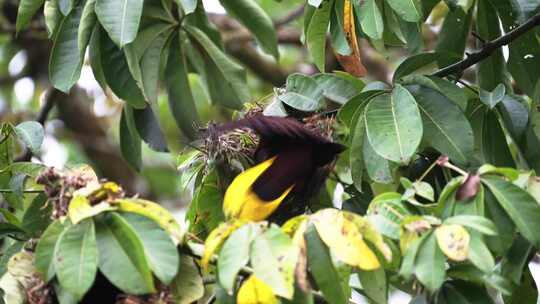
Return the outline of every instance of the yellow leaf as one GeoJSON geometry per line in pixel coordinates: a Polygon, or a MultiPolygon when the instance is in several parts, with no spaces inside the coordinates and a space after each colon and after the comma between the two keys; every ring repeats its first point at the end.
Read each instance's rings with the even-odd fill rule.
{"type": "Polygon", "coordinates": [[[343,25],[345,36],[350,47],[352,51],[351,55],[343,55],[336,53],[336,57],[345,70],[351,74],[357,77],[365,76],[367,72],[361,60],[360,51],[358,43],[358,39],[356,33],[355,26],[354,13],[353,6],[350,0],[345,0],[344,6],[343,17],[343,25]]]}
{"type": "Polygon", "coordinates": [[[169,211],[161,206],[153,202],[141,199],[133,199],[121,199],[111,202],[111,205],[117,207],[119,211],[135,213],[150,218],[160,225],[164,230],[168,232],[175,244],[177,245],[183,241],[184,231],[182,228],[169,211]]]}
{"type": "Polygon", "coordinates": [[[68,211],[68,215],[72,223],[76,224],[86,218],[91,217],[105,211],[115,210],[116,208],[111,206],[108,202],[102,202],[92,206],[88,198],[84,196],[79,195],[75,195],[71,200],[69,204],[68,211]]]}
{"type": "Polygon", "coordinates": [[[443,225],[439,227],[435,230],[435,233],[439,247],[448,258],[455,261],[464,261],[468,256],[470,236],[466,229],[463,226],[455,224],[448,225],[443,225]]]}
{"type": "Polygon", "coordinates": [[[297,230],[301,228],[306,221],[307,221],[308,217],[307,215],[300,215],[292,218],[288,220],[283,224],[281,228],[283,232],[292,237],[296,234],[297,230]]]}
{"type": "Polygon", "coordinates": [[[392,253],[391,249],[384,241],[382,236],[368,220],[356,214],[349,212],[343,211],[343,216],[351,221],[355,223],[362,237],[370,242],[380,251],[387,261],[392,261],[392,253]]]}
{"type": "Polygon", "coordinates": [[[237,299],[237,304],[277,304],[278,302],[277,298],[273,293],[270,287],[262,281],[257,278],[253,275],[252,275],[243,283],[238,292],[237,299]]]}
{"type": "Polygon", "coordinates": [[[401,222],[400,227],[400,248],[401,252],[405,253],[408,247],[417,239],[424,233],[431,229],[431,223],[427,220],[421,216],[408,216],[401,222]]]}
{"type": "Polygon", "coordinates": [[[208,266],[213,256],[218,250],[225,241],[230,234],[231,234],[245,223],[244,221],[236,220],[231,221],[222,223],[211,232],[208,236],[205,241],[204,249],[204,253],[201,259],[201,266],[204,273],[208,272],[208,266]]]}
{"type": "Polygon", "coordinates": [[[324,209],[319,211],[311,217],[319,235],[323,241],[330,249],[335,256],[343,262],[351,266],[355,266],[365,270],[373,270],[380,267],[380,263],[375,254],[364,241],[361,233],[355,223],[343,215],[343,212],[336,209],[324,209]]]}
{"type": "Polygon", "coordinates": [[[34,259],[33,254],[27,251],[21,251],[10,258],[7,264],[7,272],[15,278],[20,284],[26,288],[29,288],[36,276],[39,276],[38,272],[34,265],[34,259]]]}

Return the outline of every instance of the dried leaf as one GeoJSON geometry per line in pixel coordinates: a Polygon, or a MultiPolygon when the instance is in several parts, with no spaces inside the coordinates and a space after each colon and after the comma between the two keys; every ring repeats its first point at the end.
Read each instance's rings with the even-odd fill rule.
{"type": "Polygon", "coordinates": [[[347,72],[357,77],[362,77],[367,74],[367,70],[362,63],[360,53],[355,27],[354,13],[352,4],[350,0],[345,0],[344,6],[343,19],[343,25],[345,36],[350,47],[352,51],[351,55],[341,55],[336,52],[336,57],[339,62],[347,72]]]}

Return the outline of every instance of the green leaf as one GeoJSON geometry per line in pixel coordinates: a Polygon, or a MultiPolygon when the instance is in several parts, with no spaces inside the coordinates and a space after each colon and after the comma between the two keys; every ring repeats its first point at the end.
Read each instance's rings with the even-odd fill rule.
{"type": "Polygon", "coordinates": [[[367,213],[369,221],[384,235],[393,239],[400,239],[400,225],[404,217],[411,214],[406,208],[402,201],[402,195],[394,192],[386,192],[375,197],[369,205],[367,213]]]}
{"type": "Polygon", "coordinates": [[[149,104],[146,108],[142,109],[133,109],[133,116],[135,124],[136,129],[140,137],[147,143],[149,147],[155,151],[160,152],[168,152],[168,147],[164,135],[161,130],[158,120],[149,104]]]}
{"type": "Polygon", "coordinates": [[[48,1],[45,1],[43,14],[44,14],[46,27],[47,29],[49,39],[53,36],[62,18],[62,16],[58,6],[58,1],[52,0],[48,1]]]}
{"type": "Polygon", "coordinates": [[[499,108],[499,111],[503,118],[504,124],[516,142],[521,142],[524,137],[529,119],[529,112],[526,100],[516,95],[508,95],[507,93],[504,97],[499,108]]]}
{"type": "Polygon", "coordinates": [[[203,283],[203,279],[200,274],[199,268],[192,257],[183,254],[180,258],[180,266],[178,270],[178,273],[171,285],[171,289],[176,303],[181,304],[187,304],[192,303],[203,297],[205,291],[203,283]]]}
{"type": "Polygon", "coordinates": [[[312,112],[323,106],[323,91],[322,89],[313,78],[300,74],[292,74],[287,78],[286,93],[278,96],[279,100],[295,109],[306,112],[312,112]]]}
{"type": "Polygon", "coordinates": [[[370,299],[375,303],[383,304],[388,302],[388,285],[387,281],[386,274],[382,267],[378,269],[373,271],[367,271],[359,270],[357,273],[359,278],[362,285],[363,291],[367,296],[370,299]]]}
{"type": "Polygon", "coordinates": [[[78,46],[80,53],[80,58],[84,58],[86,50],[91,38],[97,19],[95,12],[95,0],[88,0],[85,4],[82,13],[80,23],[78,29],[78,46]]]}
{"type": "Polygon", "coordinates": [[[339,110],[337,117],[341,121],[347,126],[352,129],[356,125],[350,125],[356,112],[360,107],[365,107],[368,101],[375,96],[384,92],[385,91],[379,90],[369,90],[360,93],[353,97],[342,106],[339,110]]]}
{"type": "Polygon", "coordinates": [[[306,44],[315,64],[321,72],[325,72],[326,35],[331,15],[332,9],[334,5],[334,0],[323,1],[318,8],[314,12],[309,22],[306,34],[306,44]]]}
{"type": "Polygon", "coordinates": [[[197,6],[198,0],[176,0],[177,3],[181,6],[183,10],[186,15],[189,14],[193,13],[196,10],[197,6]]]}
{"type": "Polygon", "coordinates": [[[399,80],[405,76],[412,74],[425,74],[437,68],[438,66],[437,62],[444,60],[462,59],[455,55],[445,52],[430,52],[426,53],[422,53],[411,56],[404,60],[398,67],[395,71],[393,77],[393,81],[394,83],[399,80]]]}
{"type": "Polygon", "coordinates": [[[344,1],[338,1],[335,5],[333,10],[331,14],[330,27],[331,45],[335,52],[340,55],[351,55],[352,51],[346,38],[343,25],[344,13],[344,1]]]}
{"type": "Polygon", "coordinates": [[[495,224],[498,231],[498,235],[493,237],[489,236],[485,237],[486,242],[490,250],[496,255],[504,255],[511,245],[514,238],[516,229],[515,224],[498,202],[494,195],[489,191],[485,191],[485,197],[486,217],[492,220],[495,224]]]}
{"type": "Polygon", "coordinates": [[[489,92],[481,89],[479,95],[481,101],[487,106],[491,109],[492,109],[501,101],[502,101],[505,95],[505,87],[503,84],[499,84],[493,91],[489,92]]]}
{"type": "Polygon", "coordinates": [[[388,0],[387,2],[394,11],[404,20],[408,22],[416,22],[421,20],[423,16],[423,12],[422,10],[420,1],[416,0],[388,0]]]}
{"type": "Polygon", "coordinates": [[[129,213],[124,213],[122,216],[135,232],[142,242],[146,256],[150,265],[150,267],[158,279],[165,284],[169,284],[174,278],[176,276],[179,265],[179,255],[175,245],[170,237],[157,223],[150,219],[140,215],[129,213]]]}
{"type": "Polygon", "coordinates": [[[471,262],[475,266],[482,271],[486,273],[491,273],[495,266],[495,261],[492,255],[487,246],[484,242],[482,236],[478,233],[470,233],[469,247],[468,258],[471,262]]]}
{"type": "Polygon", "coordinates": [[[249,91],[246,85],[246,74],[242,67],[229,59],[212,41],[204,32],[193,26],[186,26],[185,28],[194,40],[204,51],[205,56],[203,56],[204,61],[205,75],[210,96],[213,101],[218,101],[227,107],[234,109],[240,109],[243,103],[247,101],[250,97],[249,91]]]}
{"type": "Polygon", "coordinates": [[[100,35],[102,31],[100,26],[96,25],[93,30],[92,33],[88,48],[89,52],[89,61],[94,77],[104,92],[107,88],[107,82],[103,70],[101,57],[100,40],[100,35]]]}
{"type": "Polygon", "coordinates": [[[399,272],[399,275],[407,280],[409,280],[413,274],[415,266],[415,261],[420,247],[426,238],[426,237],[431,234],[425,233],[411,243],[403,254],[403,258],[399,272]]]}
{"type": "Polygon", "coordinates": [[[348,79],[338,74],[318,74],[313,77],[316,81],[318,85],[323,91],[324,97],[325,97],[335,102],[340,104],[344,104],[348,102],[353,97],[360,93],[360,91],[354,83],[348,79]]]}
{"type": "Polygon", "coordinates": [[[101,66],[107,83],[116,96],[127,102],[131,106],[135,108],[146,108],[146,103],[143,95],[131,73],[123,50],[119,49],[109,38],[103,30],[101,30],[95,34],[98,35],[99,41],[99,49],[101,61],[101,66]]]}
{"type": "Polygon", "coordinates": [[[500,263],[501,275],[510,280],[516,284],[520,284],[522,277],[523,273],[528,267],[531,251],[533,250],[533,246],[525,239],[521,236],[516,236],[512,244],[508,251],[503,258],[500,263]]]}
{"type": "Polygon", "coordinates": [[[515,165],[508,146],[505,140],[498,140],[505,137],[504,132],[501,127],[496,114],[494,111],[490,111],[487,107],[478,101],[471,103],[467,111],[474,131],[475,143],[475,148],[478,155],[482,158],[484,163],[488,163],[497,166],[513,167],[515,165]]]}
{"type": "Polygon", "coordinates": [[[482,176],[482,182],[489,188],[501,206],[516,225],[521,234],[530,242],[536,246],[540,246],[540,231],[536,229],[537,225],[540,225],[540,205],[530,194],[513,184],[497,177],[487,176],[482,176]]]}
{"type": "Polygon", "coordinates": [[[290,238],[278,229],[277,229],[285,239],[281,239],[279,235],[275,239],[274,231],[270,228],[270,233],[267,232],[256,237],[251,244],[250,251],[250,262],[253,268],[253,274],[260,280],[269,286],[275,294],[288,299],[292,299],[294,291],[294,281],[292,277],[294,270],[294,266],[290,268],[291,272],[287,273],[286,269],[284,269],[282,263],[286,256],[280,257],[280,249],[288,250],[292,244],[290,238]],[[292,276],[287,276],[288,273],[292,276]]]}
{"type": "Polygon", "coordinates": [[[142,241],[128,223],[122,217],[115,213],[107,213],[102,217],[95,218],[96,222],[96,233],[99,256],[99,269],[110,282],[123,291],[132,294],[143,294],[155,292],[155,289],[151,271],[145,253],[142,241]]]}
{"type": "Polygon", "coordinates": [[[517,288],[513,292],[511,296],[504,298],[504,303],[508,304],[531,303],[538,302],[538,295],[539,295],[537,282],[536,283],[532,274],[532,270],[526,269],[523,277],[518,284],[517,288]]]}
{"type": "Polygon", "coordinates": [[[320,238],[315,227],[311,224],[307,229],[305,235],[307,246],[307,256],[308,264],[314,279],[321,291],[325,299],[332,304],[339,304],[346,303],[347,299],[340,285],[340,279],[335,267],[333,265],[329,250],[320,238]]]}
{"type": "Polygon", "coordinates": [[[84,296],[84,295],[92,286],[97,272],[98,254],[96,243],[96,236],[92,219],[87,219],[75,225],[72,225],[63,232],[59,238],[54,251],[54,266],[59,281],[62,287],[80,299],[84,296]]]}
{"type": "Polygon", "coordinates": [[[358,191],[362,191],[362,185],[364,166],[363,146],[365,141],[364,137],[365,137],[364,109],[367,102],[364,102],[358,106],[354,115],[359,115],[355,126],[351,126],[351,132],[350,137],[352,137],[349,152],[349,159],[350,165],[351,175],[354,185],[358,191]]]}
{"type": "Polygon", "coordinates": [[[415,97],[419,109],[422,116],[425,142],[440,152],[449,156],[451,160],[460,164],[464,164],[468,163],[474,149],[474,141],[473,132],[469,122],[459,107],[446,97],[435,90],[422,86],[415,85],[406,87],[415,97]],[[439,110],[444,108],[444,111],[439,110]]]}
{"type": "MultiPolygon", "coordinates": [[[[507,64],[508,70],[513,77],[518,86],[530,97],[534,96],[535,85],[540,76],[540,70],[536,67],[540,66],[540,42],[538,39],[538,32],[532,31],[528,31],[511,42],[508,46],[509,52],[507,64]]],[[[504,31],[508,32],[514,29],[537,13],[537,4],[533,1],[524,1],[516,2],[508,0],[502,0],[498,1],[491,1],[492,5],[495,6],[500,18],[504,31]]]]}
{"type": "Polygon", "coordinates": [[[160,67],[162,52],[166,42],[172,30],[169,24],[163,23],[159,23],[146,27],[141,31],[133,42],[125,46],[125,53],[128,65],[133,76],[147,101],[154,104],[157,100],[158,88],[158,82],[160,67]]]}
{"type": "Polygon", "coordinates": [[[45,1],[46,0],[21,0],[18,7],[16,23],[16,32],[18,33],[28,25],[37,11],[39,10],[45,1]]]}
{"type": "Polygon", "coordinates": [[[72,11],[73,7],[76,2],[75,0],[57,0],[60,11],[63,14],[61,15],[67,16],[72,11]]]}
{"type": "Polygon", "coordinates": [[[83,60],[80,55],[78,43],[78,29],[83,9],[82,5],[78,4],[67,16],[63,18],[59,25],[53,38],[54,43],[51,52],[49,64],[49,77],[54,87],[64,92],[68,92],[71,87],[76,83],[80,76],[83,60]]]}
{"type": "Polygon", "coordinates": [[[480,287],[469,282],[461,281],[452,281],[445,284],[438,294],[437,301],[436,303],[447,304],[492,304],[494,303],[490,296],[484,288],[480,287]]]}
{"type": "Polygon", "coordinates": [[[363,156],[365,167],[369,177],[375,182],[385,184],[391,184],[394,180],[392,170],[389,161],[384,158],[375,152],[368,139],[366,135],[363,138],[363,156]]]}
{"type": "Polygon", "coordinates": [[[55,274],[55,270],[53,260],[55,248],[57,242],[60,237],[60,235],[64,232],[66,227],[58,220],[56,220],[45,230],[40,239],[36,247],[34,258],[34,262],[37,269],[41,274],[45,282],[50,281],[55,274]]]}
{"type": "Polygon", "coordinates": [[[201,2],[199,6],[198,4],[192,14],[185,16],[185,23],[188,25],[194,26],[206,34],[211,41],[220,49],[223,50],[224,48],[220,32],[217,28],[209,19],[206,11],[202,2],[201,2]]]}
{"type": "Polygon", "coordinates": [[[124,158],[136,171],[140,171],[142,166],[141,143],[141,139],[137,132],[135,128],[135,124],[133,116],[133,109],[129,105],[125,105],[121,115],[120,122],[119,133],[120,147],[122,154],[124,158]]]}
{"type": "Polygon", "coordinates": [[[235,231],[228,237],[220,251],[217,265],[218,273],[218,280],[220,284],[227,292],[232,293],[233,289],[235,286],[236,278],[240,270],[248,263],[250,256],[250,249],[251,243],[259,231],[257,226],[253,224],[246,224],[235,231]]]}
{"type": "Polygon", "coordinates": [[[16,162],[14,163],[13,163],[3,170],[0,171],[0,172],[4,171],[9,172],[14,175],[19,174],[21,174],[33,178],[31,179],[35,179],[42,170],[46,169],[46,166],[42,164],[38,163],[28,162],[16,162]]]}
{"type": "Polygon", "coordinates": [[[497,228],[493,222],[486,218],[481,216],[469,215],[458,215],[446,219],[444,222],[446,224],[458,224],[475,230],[483,234],[490,235],[497,235],[497,228]]]}
{"type": "Polygon", "coordinates": [[[133,41],[137,35],[143,8],[143,0],[96,0],[95,11],[100,22],[114,43],[121,48],[125,45],[133,41]]]}
{"type": "Polygon", "coordinates": [[[218,184],[218,176],[216,171],[212,170],[204,176],[195,194],[187,214],[186,215],[186,219],[193,223],[190,228],[192,232],[198,235],[206,235],[216,228],[219,224],[225,220],[222,208],[223,195],[218,184]]]}
{"type": "Polygon", "coordinates": [[[264,10],[259,5],[255,0],[220,0],[220,2],[229,14],[245,26],[255,37],[263,50],[267,53],[271,55],[277,60],[279,59],[278,45],[276,31],[273,22],[264,10]]]}
{"type": "MultiPolygon", "coordinates": [[[[0,275],[3,276],[6,274],[9,260],[11,259],[11,257],[20,252],[24,249],[25,241],[18,241],[16,242],[15,242],[3,249],[3,253],[1,257],[0,258],[0,275]]],[[[51,260],[52,258],[52,253],[54,249],[54,247],[53,246],[51,253],[51,260]]],[[[35,259],[34,257],[34,265],[36,265],[35,259]]],[[[0,299],[2,298],[0,294],[0,299]]],[[[1,287],[0,285],[0,289],[1,291],[1,287]]],[[[1,278],[0,281],[1,283],[1,278]]],[[[35,253],[34,256],[35,257],[35,253]]]]}
{"type": "Polygon", "coordinates": [[[29,234],[35,237],[42,235],[43,231],[50,225],[51,219],[52,204],[48,202],[48,198],[44,193],[40,193],[32,200],[30,204],[26,209],[22,219],[22,226],[24,230],[28,231],[29,234]]]}
{"type": "Polygon", "coordinates": [[[165,82],[168,95],[169,107],[177,125],[182,131],[185,136],[191,140],[195,139],[197,135],[195,126],[200,124],[200,120],[195,105],[195,101],[189,84],[187,64],[183,47],[184,41],[175,37],[172,41],[170,45],[168,60],[165,71],[165,82]]]}
{"type": "Polygon", "coordinates": [[[35,154],[39,153],[44,137],[44,133],[43,126],[39,123],[35,121],[26,121],[17,125],[14,129],[15,133],[20,140],[35,154]]]}
{"type": "Polygon", "coordinates": [[[458,7],[453,10],[449,10],[449,11],[444,19],[444,22],[438,36],[437,45],[434,51],[441,52],[450,52],[458,58],[442,58],[438,61],[439,66],[447,66],[456,62],[459,58],[463,57],[464,52],[471,25],[472,18],[474,9],[467,12],[463,7],[458,7]]]}
{"type": "Polygon", "coordinates": [[[407,163],[415,152],[422,138],[422,121],[414,98],[406,89],[398,84],[390,94],[385,94],[379,95],[372,99],[367,106],[365,115],[366,127],[366,133],[370,143],[375,151],[386,159],[401,163],[407,163]]]}
{"type": "Polygon", "coordinates": [[[381,11],[376,1],[377,0],[367,0],[365,1],[353,1],[356,13],[360,21],[361,27],[363,32],[368,36],[373,39],[381,39],[384,31],[384,25],[382,16],[381,11]]]}
{"type": "Polygon", "coordinates": [[[463,110],[467,108],[468,99],[465,93],[465,89],[459,87],[454,83],[444,79],[438,77],[432,76],[428,76],[429,79],[434,82],[437,86],[437,90],[445,96],[451,100],[463,110]]]}
{"type": "Polygon", "coordinates": [[[434,233],[430,233],[425,240],[420,246],[415,262],[415,269],[414,271],[419,281],[430,291],[434,291],[441,287],[445,278],[445,260],[443,252],[440,250],[434,233]]]}
{"type": "MultiPolygon", "coordinates": [[[[494,90],[498,84],[506,82],[505,69],[505,60],[503,54],[502,48],[498,48],[488,57],[478,63],[477,75],[479,87],[485,90],[494,90]]],[[[501,36],[501,29],[499,20],[497,13],[490,0],[478,0],[476,22],[476,30],[479,36],[488,42],[501,36]]]]}

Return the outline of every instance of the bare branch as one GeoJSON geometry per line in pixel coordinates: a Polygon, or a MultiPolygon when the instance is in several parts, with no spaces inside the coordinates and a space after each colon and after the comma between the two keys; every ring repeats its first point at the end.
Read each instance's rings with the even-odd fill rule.
{"type": "Polygon", "coordinates": [[[433,76],[444,77],[454,74],[461,74],[463,71],[488,57],[496,50],[501,47],[510,43],[519,37],[540,24],[540,12],[523,24],[515,28],[515,29],[496,39],[485,43],[481,50],[471,54],[465,59],[444,68],[443,68],[432,74],[433,76]]]}

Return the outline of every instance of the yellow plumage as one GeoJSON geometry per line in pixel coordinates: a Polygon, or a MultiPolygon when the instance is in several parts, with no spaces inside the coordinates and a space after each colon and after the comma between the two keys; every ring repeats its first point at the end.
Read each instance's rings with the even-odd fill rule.
{"type": "Polygon", "coordinates": [[[242,220],[259,221],[266,219],[279,205],[295,185],[291,186],[276,199],[272,201],[265,201],[261,199],[252,191],[251,187],[259,176],[272,165],[276,157],[274,157],[263,162],[239,174],[233,181],[228,188],[225,194],[223,206],[224,213],[227,218],[234,218],[242,220]]]}

